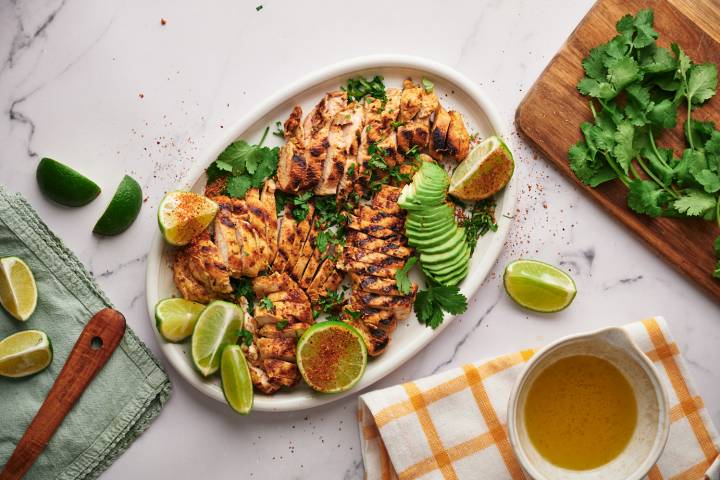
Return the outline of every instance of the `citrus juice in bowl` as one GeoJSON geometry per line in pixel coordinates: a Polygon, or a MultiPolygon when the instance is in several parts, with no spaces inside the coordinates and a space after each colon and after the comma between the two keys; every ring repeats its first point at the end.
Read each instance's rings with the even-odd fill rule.
{"type": "Polygon", "coordinates": [[[525,471],[535,480],[589,480],[612,479],[638,480],[644,477],[659,457],[666,442],[669,429],[668,403],[666,395],[652,364],[621,328],[609,328],[585,335],[566,337],[538,352],[529,362],[514,388],[509,402],[508,425],[512,446],[525,471]]]}

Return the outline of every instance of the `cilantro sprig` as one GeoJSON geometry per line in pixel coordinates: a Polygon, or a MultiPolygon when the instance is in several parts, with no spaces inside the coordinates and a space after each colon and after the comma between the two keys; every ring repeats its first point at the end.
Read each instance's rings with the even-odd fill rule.
{"type": "Polygon", "coordinates": [[[414,305],[418,320],[422,323],[434,329],[438,327],[442,322],[444,317],[444,312],[452,314],[460,314],[466,311],[467,307],[467,299],[459,290],[458,286],[442,286],[434,282],[430,281],[427,288],[417,293],[414,305]]]}
{"type": "Polygon", "coordinates": [[[412,286],[411,282],[408,276],[408,274],[411,269],[417,261],[417,257],[410,257],[406,262],[404,266],[396,272],[395,276],[396,284],[398,289],[403,295],[407,295],[410,293],[412,286]]]}
{"type": "MultiPolygon", "coordinates": [[[[709,63],[695,64],[676,43],[669,49],[657,46],[658,33],[653,27],[653,10],[645,9],[634,15],[626,15],[616,23],[617,36],[592,50],[582,63],[585,75],[577,87],[580,93],[590,98],[589,106],[593,116],[593,122],[584,122],[580,127],[584,139],[569,148],[568,155],[570,167],[582,182],[593,187],[618,178],[628,189],[627,206],[637,213],[657,217],[700,217],[720,224],[720,133],[711,122],[700,122],[693,118],[693,110],[707,102],[717,91],[717,66],[709,63]],[[687,110],[687,118],[683,125],[687,147],[678,158],[671,148],[661,146],[656,141],[664,131],[677,127],[679,109],[687,110]]],[[[718,262],[713,276],[720,278],[720,251],[715,250],[718,262]]]]}
{"type": "Polygon", "coordinates": [[[387,99],[383,76],[376,75],[371,79],[365,79],[364,77],[360,76],[348,79],[346,86],[342,86],[341,89],[347,92],[348,99],[352,101],[359,101],[367,97],[370,97],[384,101],[387,99]]]}
{"type": "Polygon", "coordinates": [[[208,181],[212,181],[220,177],[228,177],[225,193],[234,198],[244,198],[249,188],[261,188],[267,178],[276,174],[278,160],[278,147],[272,148],[262,146],[269,131],[269,126],[264,132],[258,145],[250,145],[244,140],[239,140],[230,144],[207,169],[208,181]]]}

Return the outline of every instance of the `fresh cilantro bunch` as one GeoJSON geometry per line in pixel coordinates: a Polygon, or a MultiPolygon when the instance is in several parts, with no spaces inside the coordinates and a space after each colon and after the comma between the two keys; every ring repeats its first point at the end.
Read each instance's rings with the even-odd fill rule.
{"type": "Polygon", "coordinates": [[[225,193],[231,197],[244,198],[248,189],[262,187],[266,179],[274,175],[277,170],[279,148],[262,147],[270,128],[266,128],[258,145],[251,145],[243,140],[236,141],[229,145],[207,169],[208,182],[223,176],[228,177],[225,193]]]}
{"type": "MultiPolygon", "coordinates": [[[[693,120],[692,111],[715,95],[717,88],[717,67],[713,64],[695,64],[676,43],[670,50],[657,46],[658,33],[653,29],[653,10],[647,9],[638,12],[636,16],[626,15],[616,23],[618,35],[608,42],[593,49],[582,63],[586,75],[577,86],[580,93],[589,97],[594,121],[584,123],[580,126],[584,139],[571,147],[568,154],[571,169],[582,182],[593,187],[618,178],[628,189],[628,206],[635,212],[655,217],[700,217],[720,224],[720,134],[713,123],[693,120]],[[679,157],[671,148],[659,146],[656,140],[665,130],[677,127],[678,111],[681,107],[687,110],[687,119],[683,126],[687,145],[679,157]]],[[[720,261],[714,275],[720,279],[720,261]]],[[[720,260],[720,251],[715,250],[720,260]]]]}
{"type": "Polygon", "coordinates": [[[458,286],[442,286],[430,280],[426,290],[418,292],[414,304],[417,317],[420,322],[434,329],[438,327],[442,322],[444,317],[444,311],[453,314],[459,314],[464,312],[467,308],[467,298],[460,292],[458,286]]]}
{"type": "Polygon", "coordinates": [[[495,220],[495,202],[493,198],[476,202],[470,210],[468,215],[459,225],[465,229],[465,233],[466,241],[473,253],[479,238],[490,231],[497,232],[498,226],[495,220]]]}

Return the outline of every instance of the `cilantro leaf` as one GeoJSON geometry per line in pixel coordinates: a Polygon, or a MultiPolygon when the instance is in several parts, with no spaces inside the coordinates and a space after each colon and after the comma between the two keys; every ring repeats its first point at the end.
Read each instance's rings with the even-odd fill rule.
{"type": "Polygon", "coordinates": [[[441,308],[434,300],[431,290],[423,290],[417,294],[414,306],[418,320],[422,323],[434,329],[438,327],[443,322],[443,313],[441,308]]]}
{"type": "Polygon", "coordinates": [[[402,268],[397,271],[395,275],[396,284],[399,291],[404,295],[408,295],[411,290],[411,282],[408,277],[408,273],[417,261],[417,257],[410,257],[402,268]]]}
{"type": "Polygon", "coordinates": [[[280,320],[275,324],[276,330],[280,331],[284,329],[288,324],[289,323],[288,320],[280,320]]]}
{"type": "Polygon", "coordinates": [[[673,128],[676,126],[677,118],[677,105],[669,99],[665,99],[656,104],[653,104],[648,112],[648,118],[653,124],[663,128],[673,128]]]}
{"type": "Polygon", "coordinates": [[[637,152],[633,145],[635,128],[630,124],[626,123],[618,125],[614,137],[616,144],[613,151],[618,163],[627,176],[629,169],[631,163],[637,154],[637,152]]]}
{"type": "Polygon", "coordinates": [[[274,306],[272,301],[267,297],[263,297],[259,302],[261,307],[266,310],[271,311],[272,311],[274,306]]]}
{"type": "Polygon", "coordinates": [[[716,239],[714,243],[714,247],[716,258],[717,256],[719,260],[720,258],[720,234],[716,239]]]}
{"type": "Polygon", "coordinates": [[[687,86],[687,97],[689,102],[698,105],[704,103],[716,93],[718,77],[717,76],[717,68],[715,64],[707,64],[693,65],[690,70],[687,86]]]}
{"type": "Polygon", "coordinates": [[[247,191],[251,186],[251,178],[246,176],[233,176],[229,178],[226,189],[226,192],[229,196],[237,198],[244,198],[247,191]]]}
{"type": "Polygon", "coordinates": [[[421,81],[423,87],[426,93],[432,93],[434,89],[434,85],[431,81],[424,77],[423,77],[421,81]]]}
{"type": "Polygon", "coordinates": [[[608,99],[615,97],[617,93],[614,87],[609,82],[588,78],[584,78],[579,83],[577,87],[581,94],[597,98],[608,99]]]}
{"type": "Polygon", "coordinates": [[[366,79],[360,76],[348,79],[346,86],[340,88],[348,93],[348,99],[352,101],[359,101],[368,96],[382,101],[387,100],[385,86],[383,82],[384,78],[381,76],[377,75],[370,79],[366,79]]]}
{"type": "Polygon", "coordinates": [[[234,293],[235,297],[245,297],[248,303],[248,308],[251,312],[254,307],[255,298],[255,294],[252,287],[252,282],[250,278],[243,277],[239,279],[232,279],[233,284],[234,288],[234,293]]]}
{"type": "Polygon", "coordinates": [[[688,189],[683,192],[683,196],[673,202],[673,206],[680,212],[689,216],[701,216],[705,214],[709,211],[714,211],[716,205],[716,201],[715,197],[699,190],[693,189],[688,189]]]}
{"type": "Polygon", "coordinates": [[[252,345],[253,340],[253,336],[251,332],[243,328],[238,333],[239,340],[238,338],[239,343],[248,346],[248,347],[252,345]]]}
{"type": "Polygon", "coordinates": [[[585,184],[595,187],[607,181],[617,178],[617,174],[606,163],[596,162],[591,156],[586,142],[579,142],[570,148],[568,155],[571,168],[577,177],[585,184]]]}
{"type": "Polygon", "coordinates": [[[624,57],[612,61],[608,66],[608,72],[607,79],[614,88],[615,92],[618,92],[632,82],[640,77],[640,69],[638,63],[632,58],[628,57],[624,57]]]}
{"type": "Polygon", "coordinates": [[[460,314],[467,310],[467,298],[460,292],[458,286],[442,286],[436,283],[431,282],[426,290],[418,291],[414,305],[418,319],[424,324],[434,329],[438,327],[443,321],[443,311],[453,314],[460,314]]]}
{"type": "Polygon", "coordinates": [[[628,206],[637,213],[645,214],[654,217],[662,215],[664,211],[664,206],[666,202],[667,193],[652,181],[646,180],[634,180],[629,184],[628,202],[628,206]]]}

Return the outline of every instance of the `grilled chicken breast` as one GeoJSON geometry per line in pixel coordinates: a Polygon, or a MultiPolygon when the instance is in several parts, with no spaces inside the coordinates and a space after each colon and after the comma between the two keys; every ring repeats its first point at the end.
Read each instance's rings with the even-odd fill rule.
{"type": "MultiPolygon", "coordinates": [[[[333,195],[337,193],[338,186],[343,176],[348,160],[357,158],[359,145],[359,133],[364,123],[364,110],[361,104],[352,103],[336,114],[330,126],[328,134],[328,148],[321,180],[314,190],[317,195],[333,195]]],[[[350,160],[350,164],[354,164],[354,160],[350,160]]]]}
{"type": "Polygon", "coordinates": [[[186,248],[185,254],[188,256],[188,269],[194,278],[204,285],[206,289],[221,294],[229,293],[233,291],[230,281],[229,270],[222,258],[217,247],[210,238],[208,230],[195,237],[192,241],[186,248]]]}
{"type": "Polygon", "coordinates": [[[329,139],[330,127],[337,113],[344,109],[347,104],[347,93],[340,91],[334,91],[326,94],[323,98],[310,112],[304,121],[303,125],[305,137],[304,137],[307,154],[308,187],[312,188],[318,185],[323,177],[324,167],[330,145],[329,139]]]}
{"type": "Polygon", "coordinates": [[[445,158],[459,162],[465,159],[469,153],[470,137],[464,123],[462,115],[458,112],[454,111],[449,111],[451,119],[446,140],[446,151],[445,158]]]}
{"type": "Polygon", "coordinates": [[[377,238],[364,233],[360,231],[350,231],[347,235],[347,244],[352,245],[371,251],[383,253],[387,255],[404,259],[408,258],[412,253],[412,249],[407,246],[407,241],[404,236],[399,235],[391,236],[384,238],[377,238]]]}
{"type": "Polygon", "coordinates": [[[179,291],[184,299],[202,303],[208,303],[218,296],[193,276],[189,268],[189,256],[186,249],[179,249],[176,253],[173,265],[173,274],[174,282],[179,291]]]}
{"type": "Polygon", "coordinates": [[[307,154],[305,142],[305,135],[302,124],[302,107],[296,106],[284,124],[284,132],[285,144],[280,148],[278,160],[277,176],[279,189],[289,193],[296,193],[317,181],[317,178],[308,178],[308,161],[306,157],[307,154]]]}
{"type": "Polygon", "coordinates": [[[430,137],[430,121],[432,114],[436,111],[439,102],[434,92],[428,93],[420,86],[413,83],[411,79],[404,80],[399,118],[402,123],[397,130],[397,136],[398,150],[404,154],[416,146],[421,149],[427,148],[430,137]]]}

